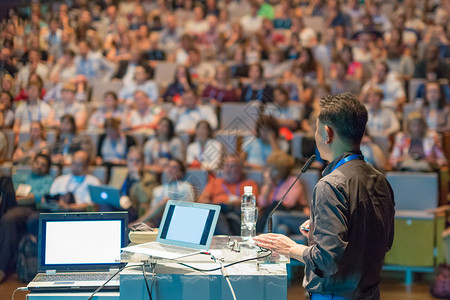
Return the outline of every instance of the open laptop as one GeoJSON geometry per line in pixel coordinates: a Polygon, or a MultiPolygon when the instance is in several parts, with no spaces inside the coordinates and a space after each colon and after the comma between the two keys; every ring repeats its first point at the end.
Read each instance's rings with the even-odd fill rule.
{"type": "Polygon", "coordinates": [[[92,202],[96,203],[97,204],[107,204],[117,208],[120,208],[120,194],[119,189],[109,186],[104,185],[100,186],[88,185],[88,188],[92,202]]]}
{"type": "Polygon", "coordinates": [[[152,242],[124,248],[123,250],[126,251],[144,254],[154,257],[169,259],[176,259],[201,253],[209,250],[211,242],[216,226],[220,211],[220,206],[216,205],[204,204],[169,200],[166,205],[165,209],[157,237],[156,242],[152,242]]]}
{"type": "MultiPolygon", "coordinates": [[[[116,262],[120,255],[120,249],[128,243],[127,235],[128,217],[128,212],[117,212],[99,213],[89,212],[87,213],[41,213],[39,220],[38,257],[38,274],[28,285],[28,290],[38,292],[57,291],[64,290],[93,291],[102,284],[116,271],[124,265],[116,262]]],[[[104,287],[108,290],[119,290],[119,277],[117,276],[104,287]]]]}

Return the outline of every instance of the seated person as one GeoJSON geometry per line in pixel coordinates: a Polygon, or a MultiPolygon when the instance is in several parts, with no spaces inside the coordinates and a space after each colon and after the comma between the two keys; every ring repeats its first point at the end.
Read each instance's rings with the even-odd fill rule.
{"type": "Polygon", "coordinates": [[[378,145],[373,142],[372,137],[369,133],[369,129],[368,131],[367,127],[365,133],[361,141],[360,149],[364,157],[364,160],[378,170],[383,173],[385,172],[385,168],[387,159],[386,156],[378,145]]]}
{"type": "Polygon", "coordinates": [[[439,83],[435,82],[427,82],[425,88],[425,97],[423,100],[423,107],[424,105],[423,113],[427,123],[428,128],[440,132],[444,132],[450,128],[449,111],[448,107],[446,107],[446,101],[443,88],[439,83]]]}
{"type": "MultiPolygon", "coordinates": [[[[128,210],[129,216],[129,221],[132,222],[136,220],[141,212],[147,207],[151,198],[153,190],[156,184],[156,180],[154,176],[147,172],[144,172],[144,165],[143,152],[133,145],[129,150],[127,156],[127,168],[123,168],[115,169],[109,182],[109,185],[119,189],[121,198],[120,199],[121,208],[117,208],[120,210],[128,210]]],[[[106,204],[100,205],[100,211],[109,211],[116,210],[116,208],[106,204]]]]}
{"type": "Polygon", "coordinates": [[[157,102],[159,97],[159,93],[158,88],[156,84],[150,77],[150,73],[151,71],[149,67],[145,68],[144,66],[139,65],[135,67],[134,78],[132,82],[125,85],[124,86],[119,93],[119,97],[122,101],[126,101],[127,105],[133,103],[133,98],[136,91],[140,91],[144,92],[147,97],[149,97],[151,102],[157,102]]]}
{"type": "Polygon", "coordinates": [[[392,168],[399,170],[416,171],[431,171],[447,165],[447,160],[441,148],[440,143],[436,134],[435,131],[428,131],[427,124],[423,116],[420,112],[413,112],[408,116],[406,129],[406,133],[401,132],[396,135],[393,148],[389,158],[389,162],[392,168]]]}
{"type": "Polygon", "coordinates": [[[88,130],[98,130],[103,129],[106,119],[110,118],[119,119],[121,120],[123,117],[123,111],[119,109],[118,102],[118,97],[116,93],[112,91],[108,91],[104,94],[103,99],[104,106],[97,109],[91,116],[88,123],[88,130]]]}
{"type": "Polygon", "coordinates": [[[21,239],[26,233],[27,223],[29,216],[35,214],[36,210],[36,204],[40,204],[42,196],[49,192],[54,178],[49,174],[50,168],[50,159],[47,155],[41,154],[37,154],[34,158],[31,167],[31,171],[29,174],[17,173],[13,176],[14,189],[16,190],[16,196],[17,206],[10,209],[0,218],[0,283],[4,280],[8,272],[14,272],[16,265],[16,260],[19,243],[21,239]]]}
{"type": "MultiPolygon", "coordinates": [[[[423,99],[425,98],[426,90],[426,83],[429,82],[437,82],[438,80],[436,66],[431,66],[427,69],[426,78],[426,82],[421,84],[417,87],[416,96],[416,100],[419,99],[423,99]]],[[[442,90],[447,103],[450,103],[450,85],[441,83],[440,86],[442,90]]]]}
{"type": "Polygon", "coordinates": [[[85,104],[75,101],[76,88],[74,84],[66,83],[62,89],[62,101],[56,102],[54,105],[54,109],[50,115],[49,119],[51,120],[53,126],[57,128],[61,125],[60,120],[64,115],[68,114],[73,116],[75,120],[77,129],[85,129],[88,115],[87,114],[87,110],[85,104]]]}
{"type": "Polygon", "coordinates": [[[272,88],[264,82],[263,77],[263,67],[259,64],[252,64],[249,68],[248,76],[250,81],[243,88],[241,94],[241,102],[247,102],[251,101],[256,100],[263,103],[272,102],[273,96],[273,92],[272,88]]]}
{"type": "Polygon", "coordinates": [[[49,122],[49,117],[51,113],[52,108],[46,103],[39,99],[40,95],[40,84],[35,81],[31,81],[28,85],[28,101],[19,105],[15,112],[15,117],[14,130],[16,133],[29,131],[31,123],[35,121],[41,122],[45,127],[49,122]]]}
{"type": "Polygon", "coordinates": [[[87,151],[88,153],[92,153],[92,142],[89,137],[85,136],[82,137],[77,135],[77,129],[74,118],[71,114],[67,114],[62,116],[60,123],[60,127],[55,144],[52,147],[51,154],[51,158],[52,164],[70,165],[71,163],[73,154],[77,151],[82,149],[87,151]]]}
{"type": "Polygon", "coordinates": [[[287,152],[289,147],[289,144],[279,136],[279,126],[277,121],[274,117],[268,116],[263,116],[257,119],[255,133],[256,131],[256,140],[254,136],[247,137],[242,146],[243,151],[242,154],[246,166],[256,169],[262,170],[266,164],[267,159],[272,152],[279,150],[287,152]]]}
{"type": "MultiPolygon", "coordinates": [[[[257,232],[261,232],[264,230],[269,214],[282,198],[297,178],[294,176],[289,176],[295,165],[295,161],[293,157],[282,151],[275,151],[267,158],[267,168],[264,172],[264,178],[265,182],[261,189],[259,197],[257,199],[257,205],[261,212],[257,225],[257,232]]],[[[274,232],[286,234],[299,233],[299,226],[309,218],[310,209],[309,202],[306,198],[301,182],[297,181],[287,195],[280,206],[278,207],[277,212],[288,211],[297,211],[302,212],[306,218],[288,218],[288,214],[281,213],[278,217],[277,222],[274,222],[276,226],[274,232]]]]}
{"type": "Polygon", "coordinates": [[[48,146],[45,135],[45,130],[42,123],[36,121],[31,123],[30,128],[30,138],[28,141],[24,141],[20,142],[18,146],[13,155],[12,161],[16,164],[30,164],[33,160],[35,155],[40,152],[48,153],[48,146]]]}
{"type": "Polygon", "coordinates": [[[168,200],[177,200],[194,202],[194,190],[191,184],[184,180],[185,172],[186,172],[184,164],[180,161],[176,159],[171,159],[165,169],[165,175],[166,179],[163,184],[154,188],[152,198],[148,208],[143,216],[138,219],[135,223],[142,222],[148,223],[153,227],[158,227],[160,223],[164,210],[166,204],[168,200]]]}
{"type": "Polygon", "coordinates": [[[302,118],[302,108],[298,105],[290,105],[288,94],[286,90],[280,87],[274,89],[274,102],[266,104],[264,114],[273,116],[277,121],[280,127],[285,127],[292,131],[296,131],[300,127],[300,123],[302,118]]]}
{"type": "Polygon", "coordinates": [[[161,173],[163,169],[168,163],[171,158],[175,158],[184,162],[185,156],[185,146],[183,141],[179,137],[175,136],[175,130],[173,122],[165,116],[158,123],[154,136],[144,143],[144,157],[146,169],[160,173],[161,173]]]}
{"type": "Polygon", "coordinates": [[[366,93],[364,98],[364,102],[368,111],[368,117],[367,128],[373,136],[386,136],[390,137],[397,133],[400,129],[400,123],[396,115],[395,111],[391,108],[382,106],[383,93],[380,89],[374,88],[370,88],[366,93]]]}
{"type": "Polygon", "coordinates": [[[230,81],[231,74],[229,69],[226,65],[222,64],[217,67],[216,77],[214,81],[207,85],[202,94],[202,98],[209,98],[211,103],[214,104],[219,105],[224,102],[234,102],[238,101],[236,91],[233,87],[230,81]]]}
{"type": "Polygon", "coordinates": [[[60,211],[86,211],[87,209],[92,203],[88,189],[88,185],[100,185],[100,181],[92,175],[88,174],[89,160],[89,154],[84,150],[80,150],[74,153],[71,165],[71,174],[63,175],[56,177],[50,189],[50,194],[55,201],[48,200],[44,197],[41,203],[41,207],[53,212],[60,211]]]}
{"type": "Polygon", "coordinates": [[[221,162],[223,150],[223,147],[221,143],[213,138],[213,133],[212,129],[210,125],[207,121],[203,120],[198,122],[196,126],[195,141],[188,145],[186,153],[186,161],[187,165],[193,168],[199,168],[207,170],[214,170],[218,168],[221,162]]]}
{"type": "Polygon", "coordinates": [[[217,116],[215,112],[210,106],[204,105],[200,105],[198,102],[198,98],[196,90],[188,90],[182,95],[180,106],[172,108],[169,114],[169,118],[174,122],[175,126],[175,132],[178,134],[183,132],[187,133],[191,135],[194,134],[197,123],[201,120],[206,120],[214,130],[218,128],[218,121],[217,116]]]}
{"type": "Polygon", "coordinates": [[[116,119],[110,118],[106,119],[104,127],[105,133],[101,135],[100,134],[97,151],[96,165],[126,165],[126,158],[128,150],[131,146],[135,146],[136,144],[135,140],[131,137],[123,133],[120,128],[120,121],[116,119]]]}
{"type": "Polygon", "coordinates": [[[12,128],[14,124],[14,114],[12,100],[12,96],[10,93],[6,92],[1,92],[0,97],[0,128],[12,128]]]}
{"type": "Polygon", "coordinates": [[[244,192],[244,186],[252,186],[255,197],[258,196],[258,184],[252,180],[245,180],[243,172],[243,162],[238,155],[227,155],[225,158],[223,175],[222,178],[215,177],[209,181],[199,198],[198,202],[203,203],[217,204],[221,206],[221,210],[216,229],[215,234],[220,235],[240,235],[241,223],[241,214],[240,210],[241,202],[241,197],[244,192]]]}
{"type": "Polygon", "coordinates": [[[180,64],[176,69],[174,78],[173,82],[169,84],[162,98],[166,101],[172,101],[176,102],[177,98],[183,95],[187,91],[195,88],[195,84],[192,82],[190,74],[186,66],[180,64]]]}
{"type": "Polygon", "coordinates": [[[152,134],[154,129],[162,116],[164,115],[164,110],[159,106],[152,104],[145,92],[139,90],[134,93],[134,100],[135,108],[128,112],[125,118],[123,128],[124,126],[124,131],[131,132],[140,132],[150,134],[152,134]]]}

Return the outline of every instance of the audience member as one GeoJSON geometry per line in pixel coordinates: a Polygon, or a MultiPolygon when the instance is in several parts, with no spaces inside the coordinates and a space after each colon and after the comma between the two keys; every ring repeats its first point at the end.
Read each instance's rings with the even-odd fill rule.
{"type": "Polygon", "coordinates": [[[164,114],[164,112],[161,107],[151,103],[151,100],[144,91],[138,90],[134,94],[134,104],[135,108],[128,112],[125,118],[123,126],[125,131],[130,132],[135,132],[152,133],[160,119],[164,114]]]}
{"type": "Polygon", "coordinates": [[[274,117],[278,123],[280,127],[285,127],[293,131],[299,129],[302,118],[303,113],[302,108],[298,103],[291,103],[289,100],[288,94],[286,90],[280,87],[274,89],[274,99],[273,103],[269,103],[265,105],[264,110],[264,115],[269,115],[274,117]]]}
{"type": "Polygon", "coordinates": [[[254,100],[256,100],[263,103],[272,102],[273,98],[273,90],[271,86],[266,84],[263,79],[263,75],[264,71],[262,66],[259,64],[252,64],[249,68],[248,74],[249,80],[248,84],[243,87],[241,95],[241,102],[248,102],[254,100]]]}
{"type": "Polygon", "coordinates": [[[180,64],[175,71],[175,77],[173,82],[169,84],[163,96],[166,101],[175,101],[187,91],[195,88],[195,85],[192,83],[190,74],[186,66],[180,64]]]}
{"type": "Polygon", "coordinates": [[[230,81],[231,74],[230,73],[230,69],[226,65],[222,64],[217,67],[215,80],[212,82],[203,90],[202,97],[208,98],[212,104],[219,105],[224,102],[235,102],[239,99],[237,99],[236,91],[233,87],[230,81]]]}
{"type": "Polygon", "coordinates": [[[222,163],[223,147],[221,143],[213,138],[213,131],[210,124],[206,120],[201,120],[196,124],[195,133],[195,141],[188,145],[186,152],[186,162],[189,167],[196,168],[200,168],[211,171],[217,169],[221,166],[222,163]]]}
{"type": "Polygon", "coordinates": [[[389,107],[382,107],[383,92],[376,88],[371,88],[366,92],[364,101],[366,105],[368,112],[368,117],[367,128],[373,136],[384,136],[391,137],[395,134],[400,130],[400,123],[393,109],[389,107]]]}
{"type": "Polygon", "coordinates": [[[88,123],[88,130],[99,130],[103,129],[106,119],[112,118],[122,120],[123,116],[123,111],[119,109],[118,98],[117,94],[112,91],[108,91],[104,93],[103,101],[104,105],[96,110],[91,116],[88,123]]]}
{"type": "Polygon", "coordinates": [[[135,95],[135,91],[141,91],[149,98],[151,102],[157,102],[159,98],[159,93],[158,88],[156,84],[150,77],[150,68],[139,65],[135,67],[134,75],[134,79],[126,84],[119,93],[119,98],[126,101],[129,104],[133,103],[132,99],[135,95]]]}
{"type": "Polygon", "coordinates": [[[14,124],[14,117],[13,102],[12,95],[7,92],[1,92],[0,95],[0,128],[12,128],[14,124]]]}
{"type": "Polygon", "coordinates": [[[86,127],[87,117],[88,117],[87,110],[85,104],[78,101],[76,101],[76,86],[71,83],[67,83],[63,85],[61,93],[62,97],[62,101],[57,102],[54,104],[54,108],[50,114],[49,119],[50,124],[57,128],[61,126],[60,120],[63,116],[68,114],[74,117],[77,129],[83,129],[86,127]]]}
{"type": "Polygon", "coordinates": [[[31,123],[30,128],[28,141],[20,141],[18,146],[15,151],[12,158],[13,163],[18,164],[29,164],[39,152],[48,152],[48,146],[46,140],[46,135],[44,127],[40,122],[35,121],[31,123]]]}
{"type": "Polygon", "coordinates": [[[29,62],[19,71],[17,79],[17,83],[20,88],[26,88],[29,84],[29,79],[32,73],[36,73],[38,75],[43,79],[47,79],[49,72],[49,70],[47,66],[41,62],[41,52],[36,49],[30,49],[28,57],[29,62]]]}

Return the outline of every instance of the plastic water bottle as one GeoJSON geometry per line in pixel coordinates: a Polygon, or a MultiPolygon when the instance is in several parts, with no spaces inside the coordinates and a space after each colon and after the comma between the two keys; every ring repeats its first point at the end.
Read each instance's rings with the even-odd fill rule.
{"type": "Polygon", "coordinates": [[[252,192],[252,186],[244,186],[244,193],[241,199],[241,237],[244,242],[251,241],[256,232],[256,200],[254,195],[252,192]]]}

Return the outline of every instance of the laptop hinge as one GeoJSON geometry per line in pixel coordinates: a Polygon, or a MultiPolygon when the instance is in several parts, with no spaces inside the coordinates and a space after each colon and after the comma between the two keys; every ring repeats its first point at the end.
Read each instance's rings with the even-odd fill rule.
{"type": "Polygon", "coordinates": [[[46,275],[52,275],[56,274],[56,270],[46,270],[46,275]]]}
{"type": "Polygon", "coordinates": [[[119,268],[110,268],[109,271],[109,273],[113,274],[117,272],[118,270],[119,272],[119,268]]]}

